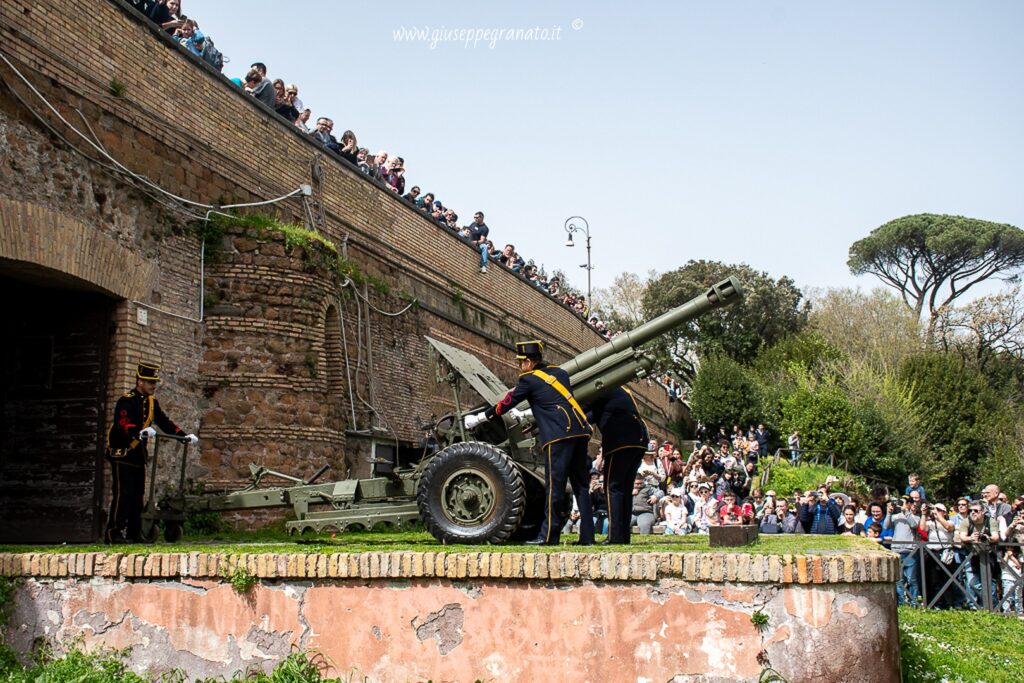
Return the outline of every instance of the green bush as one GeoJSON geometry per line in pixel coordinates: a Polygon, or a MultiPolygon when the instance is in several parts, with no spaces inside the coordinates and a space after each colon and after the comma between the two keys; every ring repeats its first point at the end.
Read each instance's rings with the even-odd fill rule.
{"type": "Polygon", "coordinates": [[[813,384],[805,381],[782,401],[782,426],[784,433],[799,431],[803,449],[833,452],[839,456],[854,457],[860,456],[864,448],[864,427],[857,418],[853,407],[843,391],[832,380],[813,384]]]}
{"type": "Polygon", "coordinates": [[[823,484],[829,476],[839,477],[839,483],[832,486],[832,492],[841,492],[851,495],[857,495],[866,500],[868,489],[866,482],[859,476],[853,475],[843,469],[831,467],[824,465],[804,465],[792,466],[786,460],[781,460],[778,465],[773,465],[770,474],[765,490],[774,490],[779,497],[788,497],[797,489],[804,491],[814,489],[823,484]]]}
{"type": "Polygon", "coordinates": [[[989,385],[985,377],[977,368],[950,354],[932,353],[909,358],[901,369],[902,380],[913,387],[915,409],[927,439],[935,469],[925,477],[925,486],[945,499],[962,494],[964,486],[975,480],[978,462],[991,454],[1001,431],[1005,431],[1009,422],[1003,397],[989,385]]]}

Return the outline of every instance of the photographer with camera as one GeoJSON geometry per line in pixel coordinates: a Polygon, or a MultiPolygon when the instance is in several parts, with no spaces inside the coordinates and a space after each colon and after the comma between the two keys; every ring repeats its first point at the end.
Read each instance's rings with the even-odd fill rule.
{"type": "MultiPolygon", "coordinates": [[[[947,576],[953,573],[957,565],[953,546],[956,529],[954,525],[947,517],[948,511],[943,503],[934,504],[924,503],[921,509],[921,520],[918,529],[920,534],[927,539],[928,552],[924,554],[924,570],[927,595],[932,596],[945,584],[947,576]]],[[[959,584],[954,583],[934,602],[934,606],[939,609],[960,606],[965,598],[958,588],[959,584]]]]}
{"type": "Polygon", "coordinates": [[[1004,552],[1002,560],[1002,578],[1003,600],[1001,605],[1003,612],[1016,612],[1019,616],[1024,615],[1024,509],[1018,508],[1006,530],[1004,538],[1006,542],[1014,544],[1004,548],[1004,552]]]}
{"type": "Polygon", "coordinates": [[[842,515],[840,507],[833,500],[829,499],[826,490],[822,489],[817,491],[808,491],[800,500],[800,506],[799,519],[806,532],[810,534],[832,535],[837,533],[840,519],[842,515]]]}
{"type": "Polygon", "coordinates": [[[990,599],[994,604],[996,599],[995,582],[1000,573],[996,549],[991,545],[998,543],[1005,537],[1007,526],[1004,518],[989,516],[984,502],[975,500],[970,502],[967,519],[957,529],[957,540],[967,546],[971,552],[969,569],[967,573],[967,583],[976,600],[981,601],[983,588],[981,576],[982,562],[987,563],[992,577],[990,599]]]}
{"type": "Polygon", "coordinates": [[[898,512],[894,501],[890,501],[889,512],[883,522],[883,529],[893,529],[891,549],[900,556],[902,578],[896,585],[898,599],[901,604],[916,604],[920,596],[919,566],[916,550],[916,530],[920,524],[920,517],[915,513],[912,500],[905,495],[900,501],[898,512]]]}

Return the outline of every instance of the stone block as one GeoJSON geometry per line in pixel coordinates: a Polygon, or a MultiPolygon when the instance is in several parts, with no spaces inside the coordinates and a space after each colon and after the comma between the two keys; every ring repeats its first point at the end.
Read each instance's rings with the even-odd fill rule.
{"type": "Polygon", "coordinates": [[[713,526],[709,528],[709,545],[712,547],[737,547],[751,544],[758,539],[758,527],[755,525],[740,525],[736,526],[713,526]]]}

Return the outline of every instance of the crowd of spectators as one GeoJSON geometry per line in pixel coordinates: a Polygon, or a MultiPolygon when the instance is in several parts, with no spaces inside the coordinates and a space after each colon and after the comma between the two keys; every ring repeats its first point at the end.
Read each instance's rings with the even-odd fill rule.
{"type": "MultiPolygon", "coordinates": [[[[239,87],[272,110],[314,141],[412,205],[442,229],[452,232],[480,254],[480,272],[485,275],[489,265],[500,264],[571,309],[603,336],[610,339],[611,333],[605,322],[596,316],[583,295],[567,287],[557,275],[549,277],[534,261],[521,255],[510,242],[499,249],[492,240],[482,211],[475,212],[472,222],[460,226],[459,214],[431,192],[423,192],[420,186],[407,183],[405,159],[381,149],[372,155],[366,146],[361,146],[354,131],[346,129],[339,138],[334,135],[334,120],[328,116],[314,116],[300,97],[298,84],[279,78],[269,78],[267,65],[255,61],[244,76],[230,79],[239,87]]],[[[197,21],[182,14],[182,0],[130,0],[137,9],[159,25],[187,49],[220,70],[227,59],[200,30],[197,21]]]]}
{"type": "MultiPolygon", "coordinates": [[[[808,534],[861,536],[892,550],[900,556],[902,577],[896,588],[900,602],[916,604],[922,599],[924,585],[929,603],[938,608],[982,606],[984,585],[989,585],[991,604],[1004,611],[1024,615],[1024,554],[1024,493],[1011,500],[993,483],[978,494],[963,496],[948,505],[930,500],[917,474],[910,475],[902,496],[885,485],[876,485],[867,497],[842,491],[839,479],[831,476],[814,489],[779,492],[759,488],[759,463],[767,454],[770,436],[763,424],[742,431],[738,426],[715,431],[714,444],[698,439],[687,457],[670,441],[650,443],[634,480],[632,523],[637,534],[706,534],[713,525],[757,524],[760,534],[808,534]]],[[[597,533],[607,532],[607,509],[599,454],[591,473],[591,489],[597,533]]],[[[573,532],[578,524],[578,512],[574,512],[564,531],[573,532]]]]}

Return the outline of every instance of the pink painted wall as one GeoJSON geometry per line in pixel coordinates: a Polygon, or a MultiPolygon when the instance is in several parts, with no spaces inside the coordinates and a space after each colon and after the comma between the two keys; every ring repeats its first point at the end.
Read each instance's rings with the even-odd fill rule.
{"type": "Polygon", "coordinates": [[[328,579],[267,581],[242,597],[218,579],[125,580],[97,576],[88,578],[27,578],[19,590],[9,635],[13,646],[28,649],[37,636],[59,643],[81,634],[88,646],[133,647],[131,666],[141,672],[160,672],[179,666],[194,676],[226,675],[255,666],[269,669],[295,647],[322,652],[335,667],[330,673],[375,681],[608,681],[669,680],[676,676],[705,676],[707,681],[756,680],[760,670],[756,655],[765,646],[774,667],[793,681],[899,681],[899,662],[895,602],[890,582],[811,584],[697,582],[670,577],[644,582],[418,578],[410,579],[328,579]],[[752,625],[750,616],[758,609],[769,615],[769,626],[762,636],[752,625]]]}

